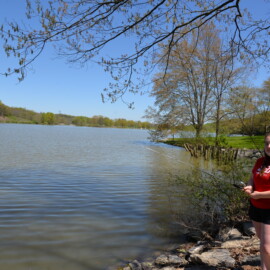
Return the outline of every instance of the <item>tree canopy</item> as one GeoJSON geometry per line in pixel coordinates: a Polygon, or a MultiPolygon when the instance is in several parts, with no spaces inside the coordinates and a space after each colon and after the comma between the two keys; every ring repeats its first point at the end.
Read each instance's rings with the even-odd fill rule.
{"type": "Polygon", "coordinates": [[[244,86],[246,85],[240,85],[236,87],[231,89],[230,93],[230,97],[228,103],[229,108],[232,113],[232,117],[239,119],[241,123],[241,134],[256,135],[264,134],[269,131],[270,127],[270,92],[269,85],[270,79],[264,81],[263,86],[259,88],[244,86]]]}
{"type": "MultiPolygon", "coordinates": [[[[27,68],[43,51],[46,46],[50,43],[54,44],[59,54],[66,57],[70,62],[85,63],[92,60],[101,64],[112,75],[112,82],[105,91],[104,98],[108,98],[114,101],[128,91],[135,93],[139,91],[139,85],[135,83],[133,79],[138,77],[142,78],[146,73],[154,69],[157,59],[153,60],[159,54],[159,61],[169,61],[172,49],[185,37],[195,31],[199,32],[202,26],[210,21],[223,28],[224,34],[228,37],[227,47],[236,46],[235,55],[243,59],[247,59],[245,55],[251,56],[257,60],[261,59],[266,60],[269,52],[268,40],[270,23],[269,18],[262,17],[254,19],[248,11],[244,10],[243,0],[189,0],[185,1],[173,0],[79,0],[53,0],[49,1],[33,0],[27,0],[26,15],[30,23],[10,22],[1,26],[1,36],[4,42],[4,48],[7,55],[18,57],[18,66],[9,68],[3,74],[7,75],[18,72],[20,80],[24,78],[27,68]],[[110,56],[106,58],[100,54],[105,47],[117,40],[127,38],[132,40],[128,51],[115,56],[110,56]],[[167,44],[167,49],[160,55],[160,46],[163,42],[167,44]]],[[[263,4],[267,5],[269,1],[265,0],[263,4]]]]}
{"type": "Polygon", "coordinates": [[[162,76],[159,72],[154,81],[154,86],[151,95],[155,97],[155,104],[158,108],[157,115],[161,115],[166,116],[166,122],[169,123],[168,119],[171,119],[174,124],[178,122],[192,125],[196,131],[196,136],[199,136],[206,121],[213,120],[216,122],[216,135],[218,138],[219,132],[219,123],[223,116],[222,110],[224,109],[225,95],[233,84],[237,83],[237,77],[241,70],[233,66],[233,50],[224,54],[223,48],[218,29],[211,23],[207,23],[202,27],[199,35],[193,34],[190,39],[186,38],[175,46],[170,53],[169,63],[165,62],[158,64],[162,72],[166,67],[166,75],[162,76]]]}

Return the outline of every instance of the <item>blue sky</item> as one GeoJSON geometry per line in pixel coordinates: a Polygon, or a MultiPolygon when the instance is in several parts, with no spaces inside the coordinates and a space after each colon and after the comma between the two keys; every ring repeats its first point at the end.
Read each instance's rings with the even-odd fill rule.
{"type": "MultiPolygon", "coordinates": [[[[112,119],[120,118],[124,118],[132,120],[141,120],[145,110],[148,106],[153,104],[153,99],[146,94],[142,96],[129,94],[125,96],[126,101],[135,101],[135,109],[131,110],[120,100],[112,105],[110,102],[102,103],[101,96],[102,89],[108,86],[110,80],[110,76],[104,72],[102,68],[94,63],[90,63],[84,67],[73,66],[69,64],[63,59],[59,59],[52,48],[48,48],[36,61],[33,65],[33,69],[29,71],[27,76],[23,82],[18,83],[17,77],[13,76],[6,78],[0,75],[0,100],[7,105],[26,108],[39,112],[46,112],[61,113],[73,115],[82,115],[90,117],[94,115],[101,115],[109,117],[112,119]]],[[[24,0],[2,0],[0,14],[0,18],[20,18],[24,13],[24,0]]],[[[265,6],[258,3],[265,1],[261,0],[256,1],[256,7],[254,7],[254,0],[245,0],[244,3],[258,15],[265,10],[265,6]]],[[[259,74],[255,74],[253,80],[256,86],[260,86],[262,82],[268,78],[266,71],[262,70],[259,74]]],[[[125,50],[128,44],[119,42],[115,48],[125,50]]],[[[9,60],[1,54],[1,62],[5,67],[9,60]]]]}
{"type": "MultiPolygon", "coordinates": [[[[107,87],[111,80],[109,74],[105,73],[102,67],[94,63],[89,63],[84,67],[68,64],[65,59],[59,58],[53,48],[47,48],[45,52],[35,61],[25,79],[20,84],[15,76],[6,77],[0,75],[0,99],[5,105],[16,107],[21,107],[40,112],[46,112],[61,113],[73,115],[81,115],[91,117],[95,115],[101,115],[106,116],[112,119],[123,118],[130,120],[135,120],[146,121],[143,117],[145,109],[149,106],[153,104],[153,99],[145,95],[126,94],[124,98],[127,102],[135,102],[135,109],[129,109],[127,105],[120,100],[113,104],[109,102],[103,103],[101,97],[102,90],[107,87]]],[[[1,0],[2,7],[0,11],[0,18],[17,19],[23,16],[24,12],[24,0],[1,0]]],[[[1,63],[6,63],[2,66],[6,67],[11,60],[7,58],[1,53],[1,63]]],[[[128,44],[124,47],[119,42],[115,47],[124,51],[128,44]]]]}

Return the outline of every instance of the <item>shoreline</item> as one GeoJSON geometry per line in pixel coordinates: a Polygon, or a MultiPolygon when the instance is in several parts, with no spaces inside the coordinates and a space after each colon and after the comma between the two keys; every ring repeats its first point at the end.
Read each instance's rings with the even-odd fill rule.
{"type": "Polygon", "coordinates": [[[149,130],[145,128],[125,127],[120,127],[114,126],[110,127],[104,126],[82,126],[71,124],[70,125],[64,124],[55,124],[51,125],[47,124],[33,123],[21,122],[23,123],[9,122],[1,122],[0,120],[0,124],[5,124],[10,125],[8,124],[15,125],[25,125],[42,126],[48,126],[52,127],[56,126],[71,127],[78,127],[91,128],[95,128],[116,129],[122,129],[126,130],[126,129],[143,130],[149,130]]]}
{"type": "Polygon", "coordinates": [[[245,148],[237,147],[239,148],[234,147],[214,146],[215,145],[205,144],[199,144],[194,142],[184,143],[176,143],[178,142],[172,143],[172,141],[168,141],[164,140],[159,142],[162,143],[173,146],[183,148],[188,152],[189,152],[192,157],[204,157],[206,161],[207,160],[214,159],[220,160],[231,161],[241,158],[257,159],[261,157],[263,154],[262,150],[256,149],[245,148]]]}
{"type": "Polygon", "coordinates": [[[106,270],[156,270],[160,269],[165,270],[234,270],[260,270],[259,244],[259,240],[255,235],[255,230],[251,223],[252,222],[244,222],[241,229],[231,228],[227,227],[220,230],[214,239],[210,241],[205,241],[189,242],[182,244],[180,244],[175,248],[165,251],[161,254],[148,260],[142,261],[135,260],[128,263],[126,265],[110,267],[106,270]]]}

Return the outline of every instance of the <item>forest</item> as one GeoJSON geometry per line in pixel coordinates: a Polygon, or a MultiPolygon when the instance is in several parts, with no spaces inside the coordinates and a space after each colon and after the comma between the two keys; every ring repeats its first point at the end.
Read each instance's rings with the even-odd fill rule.
{"type": "Polygon", "coordinates": [[[0,103],[0,123],[14,123],[33,124],[56,125],[73,125],[78,126],[101,127],[107,127],[128,128],[149,129],[153,127],[152,123],[139,121],[127,120],[123,118],[117,119],[112,119],[99,115],[91,117],[81,116],[75,116],[63,114],[55,114],[51,112],[46,112],[40,113],[30,110],[24,108],[10,107],[1,102],[0,103]]]}

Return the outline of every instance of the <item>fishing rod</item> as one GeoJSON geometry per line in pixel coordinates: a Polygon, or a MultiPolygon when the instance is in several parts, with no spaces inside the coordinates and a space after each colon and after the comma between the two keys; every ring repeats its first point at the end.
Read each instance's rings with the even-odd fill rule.
{"type": "MultiPolygon", "coordinates": [[[[219,180],[221,179],[217,177],[213,174],[207,171],[197,167],[190,163],[185,162],[180,160],[178,161],[175,160],[174,157],[171,156],[157,151],[152,149],[148,147],[145,148],[160,155],[162,155],[169,158],[174,160],[175,162],[179,162],[186,165],[190,166],[197,170],[209,175],[215,179],[215,180],[219,180]]],[[[237,188],[239,189],[243,189],[246,185],[244,182],[240,181],[239,183],[233,183],[232,185],[237,188]]]]}

